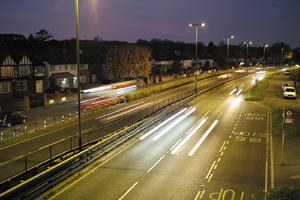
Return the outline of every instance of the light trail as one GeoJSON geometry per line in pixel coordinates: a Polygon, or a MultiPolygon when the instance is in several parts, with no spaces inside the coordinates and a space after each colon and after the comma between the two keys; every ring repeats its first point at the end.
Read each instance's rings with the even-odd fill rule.
{"type": "Polygon", "coordinates": [[[237,89],[238,88],[234,88],[229,94],[230,97],[237,89]]]}
{"type": "Polygon", "coordinates": [[[170,130],[177,125],[183,120],[191,114],[197,109],[194,108],[190,110],[185,114],[176,120],[165,129],[152,139],[154,140],[152,141],[156,141],[157,140],[170,130]]]}
{"type": "Polygon", "coordinates": [[[181,149],[184,144],[198,131],[207,120],[207,116],[206,118],[203,118],[197,126],[182,140],[171,152],[171,154],[175,154],[177,153],[179,149],[181,149]]]}
{"type": "Polygon", "coordinates": [[[187,110],[187,108],[185,108],[181,110],[177,113],[171,117],[166,120],[162,123],[157,126],[153,129],[148,132],[144,135],[140,137],[140,140],[143,140],[144,139],[160,128],[166,124],[170,121],[172,120],[187,110]]]}
{"type": "Polygon", "coordinates": [[[197,143],[192,149],[189,153],[188,156],[193,156],[193,155],[195,152],[200,146],[207,137],[217,124],[218,122],[218,120],[215,120],[211,126],[209,128],[200,139],[197,143]]]}
{"type": "Polygon", "coordinates": [[[141,108],[146,107],[151,104],[153,103],[151,102],[146,104],[145,104],[134,108],[127,111],[121,113],[108,118],[108,120],[110,120],[123,115],[129,113],[133,111],[141,108]]]}

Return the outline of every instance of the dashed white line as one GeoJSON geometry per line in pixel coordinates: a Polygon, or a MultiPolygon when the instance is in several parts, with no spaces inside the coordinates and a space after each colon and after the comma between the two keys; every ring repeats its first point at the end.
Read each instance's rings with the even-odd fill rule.
{"type": "Polygon", "coordinates": [[[159,160],[157,160],[147,172],[148,173],[162,160],[165,156],[164,154],[159,160]]]}
{"type": "Polygon", "coordinates": [[[135,182],[125,193],[117,200],[122,200],[134,187],[139,183],[137,182],[135,182]]]}

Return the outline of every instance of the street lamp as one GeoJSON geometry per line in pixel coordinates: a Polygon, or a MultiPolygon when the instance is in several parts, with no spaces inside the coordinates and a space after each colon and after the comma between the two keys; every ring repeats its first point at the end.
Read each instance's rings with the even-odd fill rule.
{"type": "Polygon", "coordinates": [[[228,77],[228,72],[229,68],[228,70],[229,57],[229,53],[230,39],[234,39],[234,36],[232,35],[230,36],[225,36],[225,37],[227,40],[227,57],[226,61],[227,75],[227,79],[228,77]]]}
{"type": "Polygon", "coordinates": [[[206,25],[205,23],[201,23],[199,24],[188,24],[189,27],[194,27],[196,28],[196,32],[195,47],[195,62],[196,66],[195,79],[195,95],[197,92],[197,81],[198,65],[198,54],[197,56],[198,52],[196,51],[198,51],[197,47],[198,41],[198,27],[205,27],[206,25]]]}
{"type": "MultiPolygon", "coordinates": [[[[249,57],[248,59],[249,53],[248,51],[249,45],[252,45],[252,41],[246,41],[242,43],[245,45],[246,45],[246,51],[247,55],[246,53],[247,57],[246,55],[247,63],[247,67],[249,64],[249,57]]],[[[247,69],[247,71],[248,71],[248,70],[247,69]]]]}
{"type": "Polygon", "coordinates": [[[77,72],[77,100],[78,118],[78,124],[79,138],[78,143],[79,147],[79,151],[82,151],[82,140],[81,123],[81,111],[80,107],[81,103],[80,102],[80,71],[79,67],[80,63],[79,42],[79,11],[78,0],[75,0],[75,9],[76,27],[76,54],[77,72]]]}
{"type": "Polygon", "coordinates": [[[264,44],[263,46],[262,44],[263,50],[263,60],[265,64],[266,62],[266,55],[265,57],[266,53],[266,48],[268,48],[268,44],[264,44]]]}

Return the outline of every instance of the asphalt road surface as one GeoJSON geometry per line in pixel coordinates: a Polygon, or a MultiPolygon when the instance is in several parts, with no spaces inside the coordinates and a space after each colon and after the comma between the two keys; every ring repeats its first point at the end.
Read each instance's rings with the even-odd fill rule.
{"type": "Polygon", "coordinates": [[[76,180],[56,191],[52,191],[50,199],[91,199],[112,200],[130,199],[145,200],[149,199],[178,200],[192,199],[235,200],[264,199],[265,180],[266,158],[267,110],[252,103],[245,102],[242,97],[251,86],[251,76],[247,76],[238,80],[232,81],[203,95],[192,102],[190,106],[174,113],[172,119],[166,123],[160,122],[163,126],[157,124],[147,131],[140,134],[138,139],[114,156],[99,165],[93,165],[94,169],[82,175],[76,180]],[[239,87],[230,95],[235,87],[239,87]]]}

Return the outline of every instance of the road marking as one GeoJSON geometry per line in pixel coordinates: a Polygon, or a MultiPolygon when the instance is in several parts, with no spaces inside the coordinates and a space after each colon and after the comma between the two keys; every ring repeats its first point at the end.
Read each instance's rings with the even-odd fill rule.
{"type": "Polygon", "coordinates": [[[213,174],[211,174],[208,180],[208,184],[210,182],[213,176],[213,174]]]}
{"type": "Polygon", "coordinates": [[[219,151],[219,154],[221,152],[226,142],[227,141],[224,141],[219,151]]]}
{"type": "Polygon", "coordinates": [[[230,141],[228,139],[226,142],[227,146],[228,145],[230,141]]]}
{"type": "Polygon", "coordinates": [[[55,198],[61,194],[66,191],[74,185],[92,173],[97,169],[105,164],[120,154],[124,151],[128,149],[128,148],[132,146],[139,141],[137,139],[136,141],[130,144],[123,149],[119,152],[114,155],[113,155],[106,160],[102,163],[95,167],[87,173],[81,176],[81,177],[74,181],[70,184],[69,184],[60,191],[56,193],[51,197],[48,199],[51,200],[55,198]]]}
{"type": "Polygon", "coordinates": [[[199,192],[201,191],[198,191],[196,197],[195,196],[194,200],[197,200],[200,195],[200,193],[203,191],[199,192]]]}
{"type": "Polygon", "coordinates": [[[159,160],[157,160],[147,172],[148,173],[162,160],[165,156],[164,154],[159,160]]]}
{"type": "Polygon", "coordinates": [[[122,200],[134,187],[139,183],[137,182],[135,182],[125,193],[117,200],[122,200]]]}
{"type": "Polygon", "coordinates": [[[211,167],[206,176],[205,179],[208,179],[211,172],[213,168],[216,163],[216,161],[214,161],[212,165],[211,166],[211,167]]]}
{"type": "Polygon", "coordinates": [[[221,161],[221,157],[218,157],[217,162],[220,162],[221,161]]]}
{"type": "Polygon", "coordinates": [[[232,137],[232,135],[230,135],[229,138],[230,140],[232,137]]]}
{"type": "Polygon", "coordinates": [[[219,164],[215,164],[214,169],[215,171],[217,169],[218,165],[219,164]]]}
{"type": "Polygon", "coordinates": [[[224,152],[222,151],[220,154],[220,156],[223,156],[224,152]]]}
{"type": "Polygon", "coordinates": [[[224,146],[223,150],[225,151],[227,147],[228,146],[224,146]]]}
{"type": "Polygon", "coordinates": [[[205,192],[205,190],[202,190],[200,197],[200,199],[202,199],[205,192]]]}

